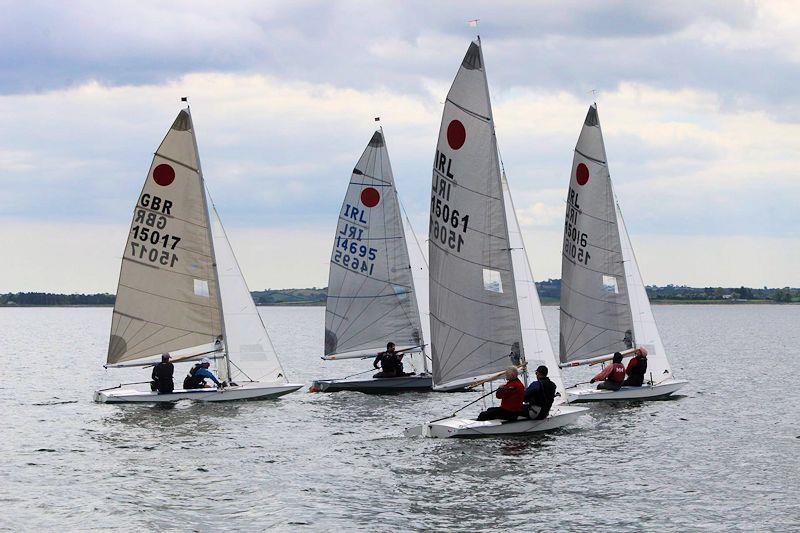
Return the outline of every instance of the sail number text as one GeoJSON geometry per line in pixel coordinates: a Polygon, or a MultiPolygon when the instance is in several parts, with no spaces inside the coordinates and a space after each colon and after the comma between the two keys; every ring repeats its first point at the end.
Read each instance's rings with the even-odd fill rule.
{"type": "MultiPolygon", "coordinates": [[[[465,235],[467,231],[470,218],[469,214],[461,214],[458,209],[452,209],[449,203],[452,184],[443,177],[439,177],[434,183],[431,200],[429,232],[429,238],[460,253],[465,241],[465,235]]],[[[437,157],[437,165],[440,158],[437,157]]]]}
{"type": "Polygon", "coordinates": [[[168,224],[168,216],[171,215],[172,201],[161,198],[157,196],[146,193],[140,197],[139,206],[136,210],[130,234],[129,249],[131,257],[141,260],[145,260],[155,264],[172,267],[178,262],[178,256],[173,252],[182,238],[165,232],[168,224]]]}
{"type": "MultiPolygon", "coordinates": [[[[336,237],[336,244],[332,259],[333,262],[351,270],[368,275],[372,275],[374,268],[374,261],[377,259],[378,249],[362,244],[362,240],[364,229],[346,222],[340,229],[336,237]]],[[[349,213],[353,212],[351,206],[347,205],[346,209],[349,213]]]]}
{"type": "Polygon", "coordinates": [[[588,235],[577,227],[578,216],[580,212],[580,207],[578,203],[578,194],[574,189],[570,188],[567,203],[567,212],[564,231],[564,240],[563,253],[574,261],[584,265],[588,265],[591,257],[588,248],[588,235]]]}

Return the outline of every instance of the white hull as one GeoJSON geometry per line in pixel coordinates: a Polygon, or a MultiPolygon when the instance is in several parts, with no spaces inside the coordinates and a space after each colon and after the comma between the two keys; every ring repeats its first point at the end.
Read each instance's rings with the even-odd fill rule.
{"type": "Polygon", "coordinates": [[[367,393],[391,393],[432,391],[432,377],[427,374],[391,378],[377,378],[330,380],[314,380],[310,390],[314,392],[329,392],[352,391],[367,393]]]}
{"type": "Polygon", "coordinates": [[[432,438],[473,438],[503,435],[529,435],[557,429],[573,422],[582,414],[589,410],[586,408],[562,404],[552,408],[548,417],[543,420],[520,419],[513,422],[506,422],[498,420],[484,421],[455,417],[427,424],[406,429],[404,434],[409,437],[416,436],[422,436],[432,438]]]}
{"type": "Polygon", "coordinates": [[[276,398],[295,391],[301,388],[302,384],[280,383],[269,383],[252,382],[241,385],[228,387],[224,389],[209,388],[184,390],[179,388],[168,394],[160,394],[156,392],[122,388],[117,388],[95,391],[94,402],[105,403],[170,403],[186,399],[195,401],[212,402],[254,400],[276,398]]]}
{"type": "Polygon", "coordinates": [[[609,401],[652,400],[666,397],[674,393],[689,382],[685,380],[670,380],[656,385],[645,384],[640,387],[622,387],[619,391],[601,390],[596,389],[596,385],[589,385],[577,386],[566,389],[567,397],[568,401],[576,403],[584,402],[609,401]]]}

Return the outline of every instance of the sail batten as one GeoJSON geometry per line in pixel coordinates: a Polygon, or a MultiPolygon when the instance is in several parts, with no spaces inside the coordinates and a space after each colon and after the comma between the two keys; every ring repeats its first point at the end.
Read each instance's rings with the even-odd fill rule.
{"type": "Polygon", "coordinates": [[[589,108],[574,154],[567,199],[562,252],[562,273],[559,348],[559,358],[562,363],[587,359],[611,352],[628,350],[634,343],[634,329],[616,207],[597,110],[594,105],[589,108]]]}
{"type": "Polygon", "coordinates": [[[337,355],[357,353],[376,353],[385,349],[387,342],[392,341],[398,346],[414,346],[423,344],[423,333],[402,217],[384,136],[381,129],[373,135],[354,168],[340,212],[330,262],[325,331],[325,357],[336,360],[337,355]]]}
{"type": "Polygon", "coordinates": [[[490,101],[480,43],[471,42],[445,101],[436,153],[433,166],[429,232],[431,346],[435,387],[440,387],[496,372],[518,362],[524,355],[506,212],[490,101]]]}

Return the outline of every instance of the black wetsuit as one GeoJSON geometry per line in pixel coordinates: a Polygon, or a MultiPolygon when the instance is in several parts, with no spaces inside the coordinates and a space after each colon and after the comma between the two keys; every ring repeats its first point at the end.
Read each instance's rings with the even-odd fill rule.
{"type": "Polygon", "coordinates": [[[554,401],[557,387],[548,377],[545,376],[530,384],[525,392],[525,403],[535,406],[540,408],[539,414],[535,416],[534,420],[542,420],[547,417],[554,401]]]}
{"type": "Polygon", "coordinates": [[[381,371],[374,375],[374,377],[382,378],[395,377],[399,377],[404,375],[403,370],[403,366],[400,355],[394,352],[380,352],[376,357],[372,365],[377,369],[380,362],[381,371]]]}
{"type": "Polygon", "coordinates": [[[158,362],[153,368],[151,376],[152,380],[153,380],[152,385],[153,390],[157,390],[160,394],[165,394],[173,392],[174,388],[173,376],[174,372],[174,365],[169,362],[158,362]]]}
{"type": "Polygon", "coordinates": [[[643,385],[647,367],[647,357],[642,357],[637,355],[631,362],[635,361],[635,364],[629,363],[627,370],[628,376],[622,383],[623,386],[634,386],[639,387],[643,385]]]}

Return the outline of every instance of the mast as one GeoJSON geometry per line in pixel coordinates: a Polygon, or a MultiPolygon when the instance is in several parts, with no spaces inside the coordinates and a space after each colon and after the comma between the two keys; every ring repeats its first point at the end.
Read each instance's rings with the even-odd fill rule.
{"type": "MultiPolygon", "coordinates": [[[[401,211],[401,217],[405,218],[406,223],[414,238],[418,248],[420,248],[414,231],[409,218],[400,198],[399,192],[397,189],[396,182],[393,182],[393,186],[396,198],[401,211]]],[[[421,327],[420,333],[421,343],[421,350],[423,366],[423,372],[428,375],[429,372],[425,342],[423,331],[421,327]]],[[[417,313],[421,320],[421,314],[419,308],[419,300],[417,297],[417,288],[414,282],[413,272],[411,276],[412,292],[414,296],[417,313]]],[[[385,137],[382,126],[382,123],[379,127],[381,134],[385,142],[385,137]]],[[[409,264],[409,269],[413,271],[413,267],[411,264],[410,254],[408,254],[409,264]]],[[[405,239],[405,226],[403,239],[405,239]]],[[[409,246],[406,240],[406,248],[409,246]]]]}
{"type": "MultiPolygon", "coordinates": [[[[223,341],[223,356],[225,363],[225,367],[226,375],[224,381],[230,381],[231,375],[231,369],[230,360],[228,356],[224,309],[222,303],[220,279],[216,261],[216,257],[211,226],[211,217],[208,205],[207,194],[197,143],[197,137],[195,127],[192,118],[192,138],[197,156],[197,166],[201,184],[203,206],[208,221],[207,228],[209,242],[212,259],[212,267],[217,288],[216,294],[220,313],[220,319],[223,341]]],[[[187,103],[187,111],[191,120],[191,111],[187,96],[181,99],[187,103]]]]}

